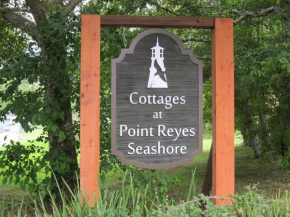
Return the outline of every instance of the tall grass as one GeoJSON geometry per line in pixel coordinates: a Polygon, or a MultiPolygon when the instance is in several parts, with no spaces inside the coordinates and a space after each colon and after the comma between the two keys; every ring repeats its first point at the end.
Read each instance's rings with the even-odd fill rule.
{"type": "Polygon", "coordinates": [[[219,216],[264,217],[290,217],[290,200],[287,190],[283,195],[279,192],[275,198],[271,199],[267,199],[257,192],[255,187],[248,188],[245,193],[233,196],[231,200],[235,201],[233,206],[215,206],[212,202],[212,197],[207,197],[203,195],[195,196],[194,171],[187,196],[184,201],[175,201],[165,196],[161,197],[158,193],[152,194],[149,190],[149,186],[145,186],[141,189],[134,186],[133,181],[134,177],[130,174],[125,175],[119,190],[114,191],[107,189],[99,192],[99,199],[95,202],[94,209],[87,203],[84,196],[77,190],[72,190],[67,186],[70,195],[66,195],[59,189],[60,201],[57,201],[53,195],[49,193],[50,199],[50,203],[45,203],[40,194],[38,200],[32,199],[31,203],[22,202],[18,204],[4,204],[4,198],[0,204],[0,217],[18,216],[57,217],[69,217],[73,216],[78,217],[98,216],[102,217],[131,216],[192,216],[196,217],[203,216],[219,216]],[[202,208],[201,203],[205,205],[202,208]]]}

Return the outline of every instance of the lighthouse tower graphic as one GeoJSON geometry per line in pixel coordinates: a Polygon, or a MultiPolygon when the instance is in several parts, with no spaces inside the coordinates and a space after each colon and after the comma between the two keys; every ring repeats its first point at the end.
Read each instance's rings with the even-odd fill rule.
{"type": "Polygon", "coordinates": [[[156,46],[152,47],[151,49],[152,53],[151,58],[151,67],[148,69],[150,70],[147,88],[168,88],[167,80],[166,75],[165,73],[166,69],[164,66],[164,58],[163,54],[164,52],[164,48],[160,46],[159,47],[158,36],[157,39],[156,46]],[[155,62],[159,66],[161,70],[157,70],[155,62]]]}

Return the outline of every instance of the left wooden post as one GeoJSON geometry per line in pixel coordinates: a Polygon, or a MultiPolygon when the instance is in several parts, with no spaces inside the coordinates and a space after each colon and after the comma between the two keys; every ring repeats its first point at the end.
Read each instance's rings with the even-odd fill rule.
{"type": "Polygon", "coordinates": [[[101,28],[100,23],[100,15],[82,15],[81,20],[81,77],[80,122],[80,188],[81,192],[85,197],[85,199],[92,208],[95,202],[98,198],[98,184],[99,168],[100,164],[99,160],[100,144],[100,32],[101,28]]]}

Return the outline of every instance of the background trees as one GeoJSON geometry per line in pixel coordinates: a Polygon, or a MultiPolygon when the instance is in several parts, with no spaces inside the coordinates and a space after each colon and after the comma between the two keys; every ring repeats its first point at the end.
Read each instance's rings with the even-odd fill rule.
{"type": "MultiPolygon", "coordinates": [[[[289,165],[290,153],[290,99],[289,95],[290,89],[289,17],[290,0],[267,0],[215,1],[185,0],[179,1],[159,0],[135,1],[123,0],[86,1],[76,0],[49,0],[35,1],[27,0],[25,1],[1,1],[0,6],[0,62],[0,99],[3,103],[0,109],[2,119],[9,110],[18,116],[18,120],[26,131],[31,131],[37,126],[43,126],[44,132],[32,145],[40,141],[49,143],[48,151],[36,145],[24,146],[17,143],[9,146],[0,157],[1,174],[7,176],[7,181],[21,182],[30,185],[31,189],[38,189],[40,185],[36,181],[37,171],[45,170],[48,176],[43,181],[46,185],[53,183],[49,174],[51,168],[59,182],[63,185],[61,177],[72,187],[76,182],[75,175],[78,171],[79,133],[79,86],[80,22],[80,13],[159,16],[232,17],[235,21],[235,54],[236,128],[242,133],[245,144],[253,148],[256,157],[264,156],[267,160],[271,156],[282,155],[285,165],[289,165]],[[28,157],[37,150],[40,154],[33,160],[28,157]],[[36,86],[36,88],[20,88],[23,83],[36,86]]],[[[119,165],[119,160],[110,154],[110,60],[118,56],[122,47],[129,46],[130,41],[143,29],[125,28],[102,28],[101,71],[101,168],[104,173],[119,165]]],[[[180,37],[189,48],[194,50],[195,55],[204,62],[204,118],[210,131],[211,115],[211,69],[210,30],[195,30],[173,29],[172,31],[180,37]]]]}

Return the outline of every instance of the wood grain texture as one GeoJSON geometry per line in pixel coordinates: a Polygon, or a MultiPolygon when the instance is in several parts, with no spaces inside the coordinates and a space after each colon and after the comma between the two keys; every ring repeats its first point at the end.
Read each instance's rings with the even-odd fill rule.
{"type": "Polygon", "coordinates": [[[156,28],[197,28],[210,29],[214,28],[215,23],[214,22],[214,18],[186,17],[166,17],[144,16],[127,16],[121,15],[123,16],[115,15],[101,15],[101,26],[104,27],[133,27],[156,28]]]}
{"type": "MultiPolygon", "coordinates": [[[[229,194],[234,194],[234,170],[235,166],[234,161],[234,62],[233,39],[233,20],[229,19],[215,18],[215,27],[212,32],[212,106],[213,128],[213,177],[212,195],[223,197],[228,197],[229,194]]],[[[224,201],[219,199],[214,200],[215,204],[232,204],[231,200],[224,201]]]]}
{"type": "MultiPolygon", "coordinates": [[[[150,29],[137,36],[131,44],[130,49],[123,49],[121,55],[112,61],[112,154],[118,155],[121,159],[122,164],[130,164],[145,168],[153,169],[171,167],[187,163],[192,163],[195,155],[202,152],[202,62],[195,58],[192,51],[185,50],[181,41],[173,34],[165,30],[159,29],[150,29]],[[164,48],[164,65],[166,69],[165,73],[167,78],[168,88],[147,88],[152,60],[151,48],[156,46],[157,38],[161,47],[164,48]],[[144,147],[156,147],[159,141],[163,147],[186,147],[186,153],[173,153],[151,154],[146,153],[138,154],[129,154],[130,150],[128,144],[133,142],[135,147],[139,146],[144,147]],[[195,135],[191,136],[187,133],[180,135],[176,140],[176,133],[172,131],[169,135],[159,134],[158,126],[162,125],[167,129],[194,129],[195,135]],[[121,125],[125,125],[130,129],[148,129],[152,128],[152,135],[137,135],[131,136],[126,132],[121,136],[120,131],[121,125]],[[155,96],[169,99],[168,104],[148,103],[136,103],[139,97],[155,96]],[[181,104],[172,102],[173,97],[184,97],[185,103],[181,104]],[[162,112],[162,118],[153,118],[155,112],[162,112]],[[133,93],[139,93],[133,96],[134,104],[130,103],[130,95],[133,93]]],[[[157,72],[161,72],[161,70],[156,62],[154,66],[158,69],[157,72]]]]}
{"type": "Polygon", "coordinates": [[[100,90],[100,21],[100,15],[82,15],[81,26],[81,103],[80,116],[81,120],[80,127],[80,138],[81,142],[80,146],[81,150],[80,155],[80,184],[81,192],[92,207],[94,206],[94,202],[98,197],[98,182],[99,168],[100,136],[100,104],[99,100],[100,90]]]}

